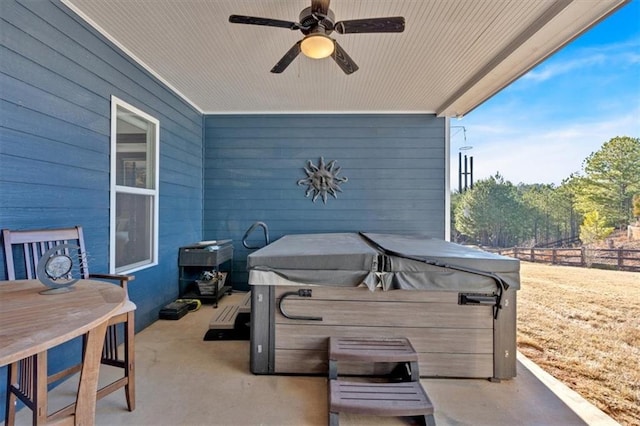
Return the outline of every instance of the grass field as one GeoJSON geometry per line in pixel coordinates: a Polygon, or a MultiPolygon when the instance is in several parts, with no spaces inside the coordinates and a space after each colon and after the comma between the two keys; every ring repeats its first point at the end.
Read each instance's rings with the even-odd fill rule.
{"type": "Polygon", "coordinates": [[[521,289],[518,293],[518,349],[545,370],[574,390],[623,425],[640,425],[640,273],[614,271],[547,265],[521,262],[521,289]]]}

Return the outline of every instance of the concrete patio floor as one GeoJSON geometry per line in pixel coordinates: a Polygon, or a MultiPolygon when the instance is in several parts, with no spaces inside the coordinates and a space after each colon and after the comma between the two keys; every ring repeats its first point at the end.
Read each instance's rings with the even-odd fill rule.
{"type": "MultiPolygon", "coordinates": [[[[124,391],[119,391],[97,402],[96,425],[325,425],[328,421],[327,396],[327,379],[323,377],[253,375],[249,370],[249,341],[202,341],[210,320],[215,312],[211,305],[203,305],[199,311],[189,313],[178,321],[160,320],[136,335],[136,392],[137,406],[134,412],[126,411],[124,391]]],[[[476,379],[425,379],[421,380],[435,407],[435,417],[437,425],[613,425],[617,423],[573,392],[540,370],[526,358],[519,356],[517,378],[497,383],[476,379]]],[[[393,425],[412,424],[409,418],[388,418],[341,414],[341,425],[393,425]]],[[[49,400],[52,407],[60,406],[74,396],[75,384],[73,378],[54,390],[49,400]]],[[[18,414],[17,425],[30,424],[30,412],[22,409],[18,414]]],[[[241,293],[222,298],[221,305],[239,302],[241,293]]],[[[103,367],[101,377],[106,380],[112,372],[103,367]]]]}

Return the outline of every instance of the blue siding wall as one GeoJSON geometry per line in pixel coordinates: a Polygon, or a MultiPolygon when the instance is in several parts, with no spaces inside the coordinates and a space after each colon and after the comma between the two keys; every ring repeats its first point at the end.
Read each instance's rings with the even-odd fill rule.
{"type": "MultiPolygon", "coordinates": [[[[444,239],[445,221],[445,120],[431,115],[217,115],[205,116],[205,152],[204,239],[233,239],[235,251],[234,274],[234,288],[247,289],[246,257],[249,252],[240,244],[243,233],[256,221],[267,222],[272,240],[287,234],[304,233],[369,231],[403,233],[420,233],[444,239]],[[295,183],[306,176],[303,168],[310,159],[316,166],[322,156],[326,162],[336,159],[336,165],[342,168],[340,175],[349,178],[336,198],[329,197],[325,205],[320,198],[314,203],[305,196],[306,186],[299,186],[295,183]]],[[[251,244],[259,244],[263,239],[259,229],[252,235],[251,244]]]]}
{"type": "MultiPolygon", "coordinates": [[[[109,235],[110,97],[114,95],[150,114],[160,120],[160,182],[159,265],[136,273],[136,280],[129,286],[131,299],[138,305],[136,324],[138,330],[156,320],[159,308],[177,297],[177,247],[202,239],[202,164],[203,116],[178,97],[56,1],[26,1],[0,0],[1,22],[0,76],[0,228],[29,229],[83,225],[92,272],[108,272],[109,235]]],[[[6,276],[3,257],[0,262],[0,280],[6,276]]],[[[60,368],[54,355],[52,369],[60,368]]],[[[4,383],[5,369],[1,369],[0,382],[4,383]]]]}

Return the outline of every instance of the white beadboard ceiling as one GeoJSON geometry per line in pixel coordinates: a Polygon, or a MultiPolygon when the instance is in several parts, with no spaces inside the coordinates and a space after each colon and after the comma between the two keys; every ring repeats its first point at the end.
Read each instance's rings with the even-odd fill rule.
{"type": "Polygon", "coordinates": [[[435,113],[441,116],[464,115],[622,5],[628,0],[333,0],[330,6],[338,21],[374,17],[405,16],[407,29],[402,33],[376,34],[331,34],[361,69],[346,76],[331,58],[315,60],[300,54],[281,75],[269,71],[295,42],[304,37],[300,32],[280,28],[228,23],[228,15],[235,14],[271,18],[297,22],[300,11],[311,4],[309,0],[63,0],[67,6],[110,39],[199,110],[205,113],[308,113],[407,112],[435,113]]]}

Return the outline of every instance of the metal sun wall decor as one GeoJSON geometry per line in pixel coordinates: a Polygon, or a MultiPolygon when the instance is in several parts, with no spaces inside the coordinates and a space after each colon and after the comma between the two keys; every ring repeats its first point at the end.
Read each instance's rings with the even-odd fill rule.
{"type": "Polygon", "coordinates": [[[303,167],[307,177],[297,181],[297,185],[308,185],[307,189],[305,193],[305,198],[313,194],[312,201],[315,202],[320,196],[325,204],[327,200],[327,193],[337,199],[337,192],[343,192],[339,185],[341,183],[347,182],[348,178],[338,176],[340,172],[341,168],[335,166],[336,160],[331,161],[325,165],[324,158],[320,157],[318,165],[314,165],[311,160],[307,160],[307,167],[303,167]]]}

